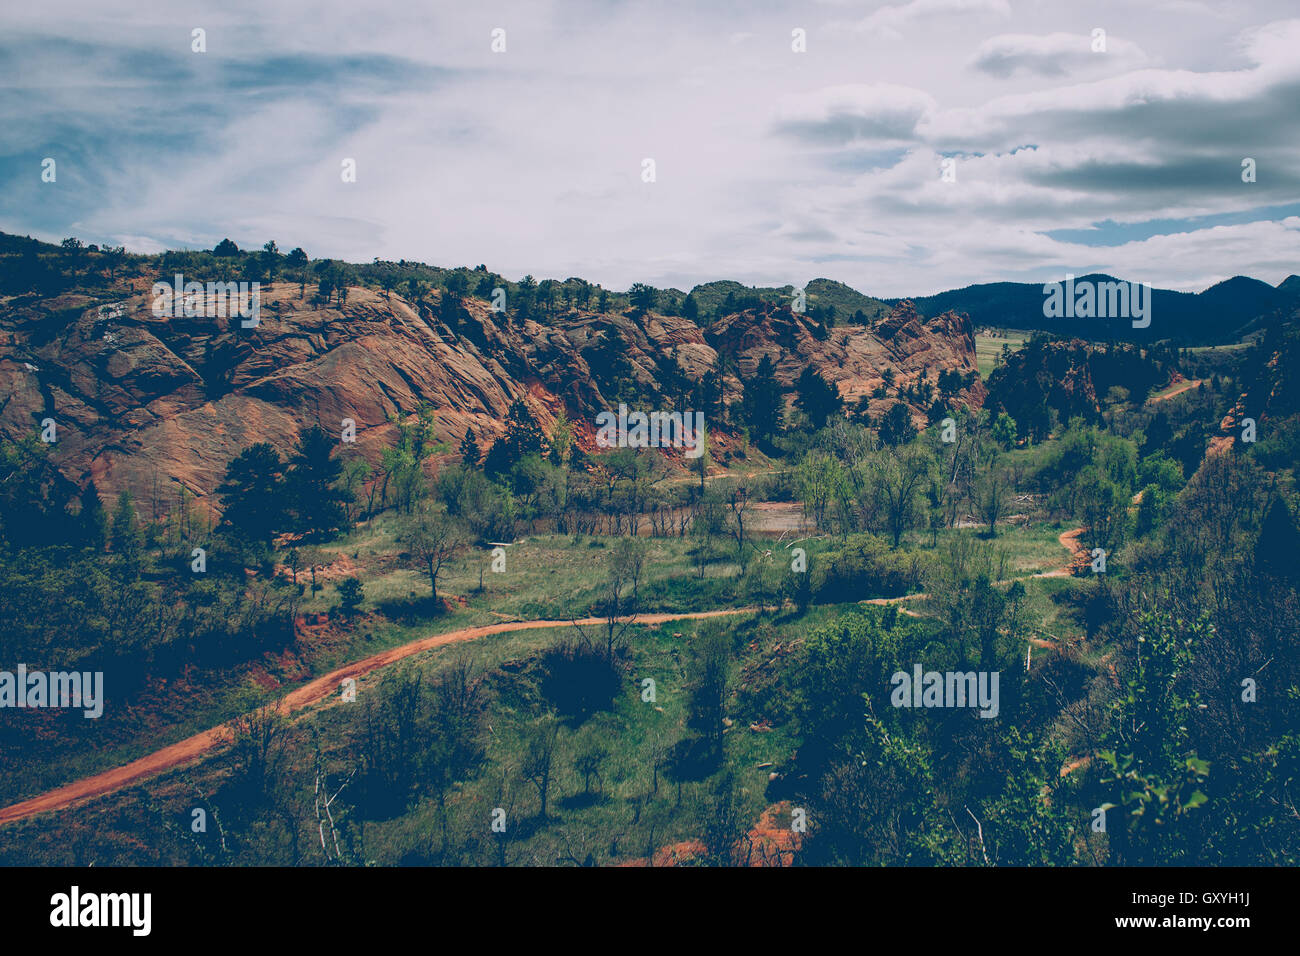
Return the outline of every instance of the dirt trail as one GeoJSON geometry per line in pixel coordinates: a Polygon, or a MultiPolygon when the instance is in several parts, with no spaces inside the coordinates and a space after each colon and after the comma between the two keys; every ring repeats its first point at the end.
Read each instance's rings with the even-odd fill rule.
{"type": "MultiPolygon", "coordinates": [[[[1054,570],[998,581],[997,584],[1006,584],[1014,581],[1040,578],[1072,576],[1077,569],[1089,566],[1091,553],[1079,543],[1079,539],[1086,530],[1084,526],[1060,533],[1058,542],[1073,556],[1070,563],[1054,570]]],[[[918,592],[897,597],[865,599],[857,603],[880,606],[891,605],[929,597],[927,592],[918,592]]],[[[904,607],[903,612],[918,616],[904,607]]],[[[1039,646],[1050,646],[1045,643],[1039,646]]]]}
{"type": "Polygon", "coordinates": [[[1070,563],[1060,568],[1040,574],[1033,577],[1059,577],[1072,576],[1076,569],[1088,566],[1090,562],[1090,552],[1080,544],[1079,540],[1086,528],[1080,527],[1062,533],[1058,538],[1059,544],[1073,555],[1070,563]]]}
{"type": "MultiPolygon", "coordinates": [[[[0,825],[68,807],[74,803],[111,793],[161,773],[190,763],[231,742],[234,734],[229,724],[224,724],[185,739],[127,764],[90,776],[0,810],[0,825]]],[[[575,621],[565,620],[514,621],[457,630],[427,637],[384,651],[334,670],[287,694],[279,703],[280,712],[287,714],[324,701],[336,694],[342,681],[347,678],[358,678],[418,653],[450,644],[506,632],[572,626],[575,621]]],[[[758,612],[758,607],[744,607],[704,612],[647,614],[636,618],[638,624],[657,624],[681,620],[702,619],[758,612]]],[[[583,625],[604,624],[604,618],[584,618],[575,623],[583,625]]]]}
{"type": "MultiPolygon", "coordinates": [[[[233,741],[231,724],[224,724],[185,739],[127,764],[75,781],[54,790],[0,809],[0,825],[25,819],[40,813],[60,810],[79,802],[108,794],[162,773],[189,764],[233,741]]],[[[376,654],[336,669],[291,692],[280,700],[279,709],[286,714],[323,702],[335,694],[344,678],[358,678],[418,653],[451,644],[514,631],[602,624],[603,618],[587,618],[576,621],[568,620],[510,621],[447,632],[420,639],[376,654]]],[[[637,624],[652,624],[754,613],[760,610],[757,606],[701,612],[648,614],[637,617],[637,624]]],[[[1061,534],[1058,541],[1074,556],[1074,564],[1086,559],[1087,551],[1077,546],[1077,539],[1085,529],[1078,528],[1061,534]]],[[[893,598],[872,599],[862,602],[875,605],[892,604],[925,597],[924,592],[893,598]]],[[[1072,564],[1037,576],[1052,577],[1070,575],[1072,564]]],[[[904,613],[915,614],[904,607],[904,613]]]]}
{"type": "Polygon", "coordinates": [[[1172,398],[1200,385],[1203,380],[1197,379],[1195,380],[1185,380],[1170,391],[1160,395],[1154,396],[1148,399],[1149,404],[1167,400],[1172,398]]]}

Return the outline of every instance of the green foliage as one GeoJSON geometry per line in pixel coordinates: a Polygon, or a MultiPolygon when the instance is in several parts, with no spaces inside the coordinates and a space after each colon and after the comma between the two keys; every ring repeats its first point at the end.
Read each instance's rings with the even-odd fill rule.
{"type": "Polygon", "coordinates": [[[269,543],[276,532],[285,526],[288,504],[284,478],[284,463],[270,443],[258,443],[241,452],[227,467],[225,479],[216,491],[221,498],[224,522],[248,540],[269,543]]]}
{"type": "Polygon", "coordinates": [[[781,388],[775,377],[775,368],[770,358],[765,355],[760,361],[753,378],[745,383],[743,406],[744,419],[752,437],[758,442],[768,442],[784,428],[784,399],[781,388]]]}
{"type": "Polygon", "coordinates": [[[531,411],[523,401],[517,399],[511,406],[505,425],[505,434],[493,444],[484,461],[484,468],[488,476],[499,479],[509,473],[520,461],[529,456],[540,456],[547,450],[546,437],[531,411]]]}
{"type": "Polygon", "coordinates": [[[826,749],[862,724],[862,698],[886,687],[905,640],[906,628],[886,628],[877,614],[849,613],[833,623],[816,628],[808,634],[802,654],[789,676],[789,693],[801,736],[805,743],[805,760],[812,752],[826,749]]]}
{"type": "Polygon", "coordinates": [[[79,521],[82,540],[86,546],[96,551],[102,550],[105,546],[107,539],[108,520],[93,479],[82,492],[79,521]]]}
{"type": "Polygon", "coordinates": [[[50,446],[31,434],[16,442],[0,442],[0,533],[11,546],[18,548],[57,544],[75,540],[75,525],[68,519],[67,508],[75,489],[51,464],[48,458],[50,446]]]}
{"type": "Polygon", "coordinates": [[[316,536],[329,535],[344,529],[348,525],[344,505],[346,494],[338,485],[342,472],[342,462],[333,455],[338,443],[319,426],[313,426],[303,432],[285,478],[295,529],[316,536]]]}
{"type": "Polygon", "coordinates": [[[628,293],[628,297],[633,307],[642,311],[647,311],[654,308],[657,300],[657,290],[646,284],[637,282],[633,284],[628,293]]]}
{"type": "Polygon", "coordinates": [[[825,427],[827,420],[841,411],[843,403],[837,387],[829,383],[810,366],[806,366],[796,382],[796,404],[807,414],[814,429],[825,427]]]}
{"type": "Polygon", "coordinates": [[[488,478],[480,471],[462,466],[452,466],[442,470],[438,477],[438,493],[449,514],[463,519],[473,534],[481,541],[513,541],[518,515],[518,509],[513,494],[488,478]]]}
{"type": "Polygon", "coordinates": [[[624,684],[623,673],[616,659],[611,659],[601,645],[578,639],[559,641],[542,655],[540,662],[541,674],[539,682],[541,693],[560,716],[581,724],[597,712],[609,709],[624,684]]]}
{"type": "Polygon", "coordinates": [[[890,597],[917,592],[929,566],[928,558],[920,554],[892,551],[886,542],[873,535],[854,535],[844,547],[826,552],[810,567],[812,599],[821,603],[843,603],[875,597],[890,597]]]}
{"type": "Polygon", "coordinates": [[[1109,843],[1116,862],[1126,865],[1195,863],[1197,851],[1189,829],[1182,819],[1208,800],[1202,789],[1211,767],[1188,749],[1188,727],[1198,705],[1198,695],[1187,687],[1187,674],[1196,645],[1210,637],[1214,628],[1206,615],[1194,622],[1175,621],[1165,614],[1153,613],[1142,616],[1134,654],[1134,668],[1120,699],[1115,703],[1110,728],[1098,755],[1108,772],[1100,782],[1119,811],[1119,826],[1108,826],[1109,843]]]}
{"type": "Polygon", "coordinates": [[[703,747],[696,759],[714,765],[722,756],[724,721],[731,667],[731,650],[728,638],[720,632],[710,631],[696,636],[688,645],[687,680],[688,704],[688,726],[698,734],[703,747]]]}
{"type": "Polygon", "coordinates": [[[1005,412],[1000,412],[992,428],[992,438],[1005,450],[1009,450],[1016,445],[1017,438],[1017,426],[1015,420],[1005,412]]]}
{"type": "Polygon", "coordinates": [[[880,424],[879,429],[880,440],[887,445],[894,446],[905,445],[914,439],[917,433],[912,421],[910,408],[902,402],[895,402],[885,414],[880,424]]]}
{"type": "Polygon", "coordinates": [[[364,588],[362,582],[357,577],[348,577],[339,582],[338,589],[340,601],[339,609],[345,618],[351,619],[355,616],[364,600],[364,588]]]}

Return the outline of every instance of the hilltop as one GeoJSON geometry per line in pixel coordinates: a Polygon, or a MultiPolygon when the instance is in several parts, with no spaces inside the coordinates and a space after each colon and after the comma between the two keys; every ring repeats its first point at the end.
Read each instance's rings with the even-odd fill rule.
{"type": "Polygon", "coordinates": [[[572,422],[577,448],[594,452],[593,417],[617,406],[704,411],[715,449],[724,454],[761,434],[764,423],[747,419],[745,409],[757,382],[769,373],[786,415],[794,416],[800,374],[812,369],[864,420],[880,418],[899,401],[922,424],[940,400],[978,406],[983,396],[970,321],[950,312],[926,320],[908,302],[891,309],[832,282],[809,283],[807,312],[795,312],[790,298],[700,286],[692,303],[640,285],[619,296],[579,279],[510,282],[485,268],[450,270],[403,262],[356,266],[294,254],[217,252],[129,256],[118,250],[49,246],[6,236],[0,250],[0,383],[9,397],[0,410],[0,436],[13,441],[34,434],[48,418],[59,426],[50,459],[68,481],[83,487],[91,479],[102,494],[184,488],[196,497],[210,496],[232,458],[257,441],[288,447],[303,429],[317,424],[336,434],[344,418],[355,421],[358,451],[376,464],[401,419],[425,408],[436,440],[454,448],[471,429],[485,448],[500,434],[513,403],[522,401],[547,432],[560,415],[572,422]],[[230,317],[154,315],[151,285],[179,274],[189,281],[260,281],[260,325],[249,330],[230,317]],[[860,324],[832,324],[851,306],[860,311],[860,324]]]}

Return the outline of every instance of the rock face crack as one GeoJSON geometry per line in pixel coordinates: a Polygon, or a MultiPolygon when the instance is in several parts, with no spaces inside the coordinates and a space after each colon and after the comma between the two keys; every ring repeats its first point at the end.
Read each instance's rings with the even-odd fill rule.
{"type": "MultiPolygon", "coordinates": [[[[299,297],[298,287],[281,283],[263,291],[261,326],[251,331],[223,318],[153,316],[148,296],[136,295],[121,303],[124,313],[100,322],[94,300],[66,296],[45,301],[33,297],[0,313],[0,433],[8,440],[31,434],[41,417],[54,417],[62,426],[50,460],[71,481],[83,486],[92,476],[102,495],[147,489],[156,475],[182,483],[200,496],[212,496],[229,461],[257,440],[288,447],[303,428],[319,423],[332,431],[349,416],[358,423],[357,451],[375,464],[391,437],[391,413],[413,413],[423,402],[433,406],[435,437],[455,447],[471,427],[485,449],[500,434],[512,402],[523,399],[546,429],[561,410],[575,423],[579,442],[594,443],[593,417],[632,392],[648,409],[681,410],[691,384],[717,372],[727,405],[740,399],[765,355],[773,361],[777,381],[789,394],[803,369],[811,367],[839,389],[846,402],[865,401],[874,417],[899,400],[900,388],[951,370],[967,375],[977,370],[970,320],[950,313],[925,320],[905,301],[871,325],[824,327],[784,305],[762,304],[701,322],[652,312],[600,313],[569,307],[519,323],[513,316],[494,315],[485,300],[465,298],[454,329],[443,329],[437,296],[425,315],[399,297],[351,287],[345,304],[325,307],[299,297]],[[886,368],[893,373],[887,397],[877,398],[886,368]],[[106,345],[107,329],[118,337],[106,345]]],[[[983,385],[977,376],[963,397],[973,405],[983,401],[983,385]]],[[[918,424],[928,409],[914,403],[911,410],[918,424]]]]}

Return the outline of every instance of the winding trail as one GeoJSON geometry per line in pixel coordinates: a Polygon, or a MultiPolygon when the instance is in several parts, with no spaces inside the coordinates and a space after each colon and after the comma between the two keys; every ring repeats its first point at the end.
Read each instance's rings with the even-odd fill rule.
{"type": "MultiPolygon", "coordinates": [[[[26,819],[38,814],[56,811],[90,799],[107,795],[162,773],[190,764],[233,742],[234,734],[231,723],[225,723],[177,742],[128,763],[69,783],[56,789],[0,809],[0,825],[26,819]]],[[[330,700],[346,678],[359,678],[421,652],[501,633],[528,630],[604,624],[605,619],[592,617],[578,620],[517,620],[450,631],[412,641],[337,668],[288,693],[278,701],[277,710],[286,715],[330,700]]],[[[761,608],[750,606],[701,612],[647,614],[636,617],[636,623],[653,625],[675,621],[715,618],[760,612],[761,608]]],[[[1062,533],[1059,539],[1077,562],[1087,553],[1077,546],[1081,528],[1062,533]]],[[[926,597],[924,592],[892,598],[869,599],[860,603],[876,605],[896,604],[926,597]]],[[[1053,577],[1071,574],[1070,565],[1032,577],[1053,577]]],[[[904,613],[916,614],[903,608],[904,613]]]]}
{"type": "Polygon", "coordinates": [[[1148,399],[1148,404],[1166,401],[1198,386],[1204,381],[1200,379],[1187,380],[1185,379],[1163,394],[1159,394],[1148,399]]]}
{"type": "MultiPolygon", "coordinates": [[[[37,814],[63,809],[79,802],[108,794],[164,772],[189,764],[232,742],[234,738],[231,723],[226,723],[187,738],[129,763],[77,780],[57,789],[0,809],[0,825],[25,819],[37,814]]],[[[605,618],[587,618],[578,620],[548,620],[512,621],[451,631],[412,641],[340,667],[285,695],[278,703],[278,710],[285,715],[326,701],[335,695],[344,679],[361,677],[418,653],[444,646],[500,633],[527,630],[604,624],[605,618]]],[[[652,624],[754,613],[760,610],[757,606],[702,612],[648,614],[636,617],[637,624],[652,624]]]]}

